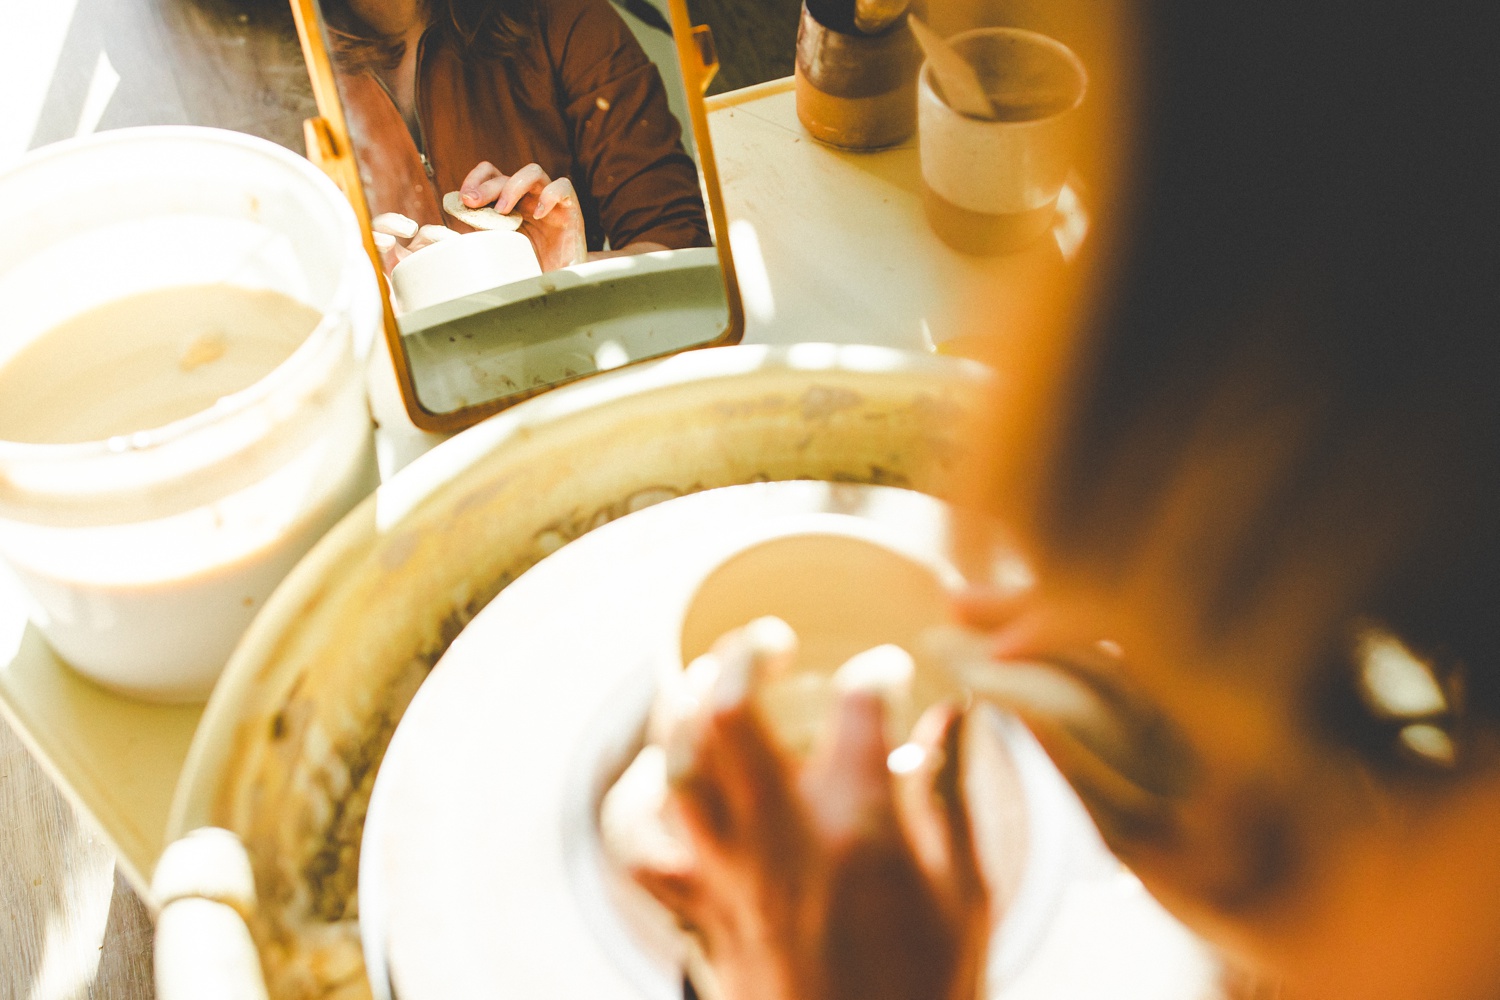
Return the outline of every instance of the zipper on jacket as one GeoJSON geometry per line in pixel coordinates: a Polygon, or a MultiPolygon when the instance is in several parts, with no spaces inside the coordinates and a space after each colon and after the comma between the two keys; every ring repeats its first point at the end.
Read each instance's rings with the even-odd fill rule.
{"type": "Polygon", "coordinates": [[[416,142],[420,161],[429,179],[435,178],[434,169],[427,155],[424,127],[422,121],[421,106],[421,71],[423,52],[428,31],[424,31],[418,40],[413,91],[413,111],[417,132],[416,142]]]}
{"type": "MultiPolygon", "coordinates": [[[[420,87],[422,54],[426,36],[425,30],[418,42],[413,91],[413,116],[417,132],[411,136],[417,149],[420,163],[429,179],[435,177],[435,172],[426,152],[425,132],[421,118],[420,87]]],[[[400,115],[400,105],[384,78],[377,72],[372,72],[372,76],[400,115]]]]}

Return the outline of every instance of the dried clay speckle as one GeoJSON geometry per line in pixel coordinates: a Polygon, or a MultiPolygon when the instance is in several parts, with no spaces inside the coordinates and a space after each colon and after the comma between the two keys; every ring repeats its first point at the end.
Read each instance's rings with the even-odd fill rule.
{"type": "Polygon", "coordinates": [[[892,486],[907,488],[911,485],[908,477],[901,473],[878,465],[869,465],[866,471],[855,473],[836,473],[829,478],[835,483],[892,486]]]}
{"type": "Polygon", "coordinates": [[[226,338],[222,332],[215,331],[202,334],[194,338],[188,345],[179,359],[178,366],[181,371],[190,372],[218,360],[224,356],[227,348],[226,338]]]}
{"type": "Polygon", "coordinates": [[[803,418],[807,420],[824,420],[840,411],[859,406],[864,402],[860,394],[849,390],[819,386],[815,386],[807,390],[800,401],[803,418]]]}
{"type": "Polygon", "coordinates": [[[631,495],[625,503],[627,513],[633,513],[653,505],[681,496],[680,492],[668,487],[655,487],[641,490],[631,495]]]}

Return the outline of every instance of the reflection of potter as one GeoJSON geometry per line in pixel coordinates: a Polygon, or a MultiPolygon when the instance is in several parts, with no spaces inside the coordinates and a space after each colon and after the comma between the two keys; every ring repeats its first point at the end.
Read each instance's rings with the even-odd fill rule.
{"type": "Polygon", "coordinates": [[[461,224],[444,218],[438,199],[444,193],[462,189],[475,168],[486,163],[511,176],[534,164],[550,180],[569,179],[576,191],[589,251],[619,250],[641,242],[676,248],[711,244],[695,164],[686,152],[659,73],[608,0],[550,0],[546,3],[460,4],[441,1],[420,6],[399,0],[323,0],[322,8],[332,36],[339,86],[372,213],[398,212],[423,224],[461,224]]]}
{"type": "Polygon", "coordinates": [[[400,261],[391,272],[392,290],[402,311],[407,313],[541,274],[542,270],[530,241],[517,232],[492,230],[474,232],[428,244],[400,261]]]}
{"type": "MultiPolygon", "coordinates": [[[[358,187],[371,217],[373,254],[394,285],[385,330],[408,418],[423,429],[450,432],[566,380],[651,357],[738,339],[743,325],[710,232],[698,164],[692,128],[701,118],[701,97],[688,95],[663,0],[635,3],[623,16],[609,0],[298,0],[306,8],[299,27],[316,73],[320,104],[358,168],[358,187]],[[511,224],[528,241],[543,274],[507,265],[460,276],[412,279],[432,258],[471,250],[435,251],[393,276],[402,261],[432,241],[511,224]],[[697,251],[713,255],[712,275],[695,254],[679,270],[648,261],[624,270],[636,278],[622,303],[607,268],[596,269],[590,291],[579,286],[577,267],[697,251]],[[569,316],[552,323],[563,287],[569,316]],[[434,330],[439,314],[468,328],[434,330]]],[[[504,251],[507,261],[527,256],[504,251]]]]}

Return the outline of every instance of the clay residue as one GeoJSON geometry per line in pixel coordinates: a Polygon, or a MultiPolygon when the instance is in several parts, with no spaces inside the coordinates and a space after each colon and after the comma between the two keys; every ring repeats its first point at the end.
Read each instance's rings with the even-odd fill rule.
{"type": "Polygon", "coordinates": [[[210,331],[196,336],[188,345],[179,359],[178,366],[181,371],[190,372],[220,359],[225,355],[227,348],[226,336],[221,331],[210,331]]]}
{"type": "Polygon", "coordinates": [[[861,406],[864,401],[860,394],[850,390],[821,386],[813,386],[804,393],[800,401],[801,415],[805,421],[819,421],[826,420],[838,412],[861,406]]]}

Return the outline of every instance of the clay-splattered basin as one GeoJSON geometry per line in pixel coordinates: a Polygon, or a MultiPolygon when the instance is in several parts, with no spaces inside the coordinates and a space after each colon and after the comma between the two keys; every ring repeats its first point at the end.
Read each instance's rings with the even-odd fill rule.
{"type": "Polygon", "coordinates": [[[596,526],[660,500],[714,487],[759,481],[810,479],[905,486],[941,497],[949,495],[964,459],[967,426],[988,387],[984,370],[970,363],[861,346],[803,344],[781,349],[745,346],[695,352],[598,378],[535,399],[471,429],[413,463],[346,518],[279,588],[236,652],[205,713],[177,791],[167,840],[209,824],[235,831],[251,852],[259,900],[252,927],[272,997],[367,997],[355,906],[358,846],[372,780],[396,723],[423,678],[466,622],[505,586],[546,555],[596,526]]]}

